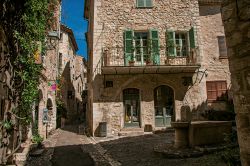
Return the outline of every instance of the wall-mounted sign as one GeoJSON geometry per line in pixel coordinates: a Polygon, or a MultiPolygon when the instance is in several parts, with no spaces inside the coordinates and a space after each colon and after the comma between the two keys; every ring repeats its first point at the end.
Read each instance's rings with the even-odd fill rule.
{"type": "Polygon", "coordinates": [[[43,123],[48,123],[49,119],[48,114],[48,110],[49,109],[45,108],[43,110],[43,123]]]}

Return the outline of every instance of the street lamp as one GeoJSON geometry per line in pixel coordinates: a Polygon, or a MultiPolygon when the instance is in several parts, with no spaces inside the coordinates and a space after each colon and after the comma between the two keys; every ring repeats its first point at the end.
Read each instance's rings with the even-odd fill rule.
{"type": "Polygon", "coordinates": [[[46,43],[47,49],[51,50],[56,49],[57,43],[57,42],[59,39],[59,35],[57,31],[49,31],[46,39],[46,43]]]}

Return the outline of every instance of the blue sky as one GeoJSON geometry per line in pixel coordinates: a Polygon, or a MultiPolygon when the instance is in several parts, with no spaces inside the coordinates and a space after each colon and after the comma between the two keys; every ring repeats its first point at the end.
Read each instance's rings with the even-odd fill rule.
{"type": "Polygon", "coordinates": [[[77,53],[79,55],[81,55],[85,57],[86,59],[87,55],[87,47],[85,37],[85,33],[87,30],[87,24],[88,24],[86,20],[84,20],[83,16],[84,4],[84,0],[62,0],[62,23],[66,25],[73,30],[79,49],[77,53]]]}

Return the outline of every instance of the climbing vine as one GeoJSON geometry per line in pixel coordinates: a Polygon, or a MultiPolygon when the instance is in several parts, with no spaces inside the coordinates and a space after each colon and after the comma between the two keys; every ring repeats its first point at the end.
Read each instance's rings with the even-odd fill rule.
{"type": "Polygon", "coordinates": [[[20,148],[22,136],[22,130],[27,127],[32,118],[32,108],[38,97],[38,93],[39,79],[42,67],[42,65],[36,63],[36,58],[38,54],[42,54],[46,56],[46,32],[51,29],[50,25],[54,20],[53,14],[55,10],[54,10],[57,4],[57,0],[2,0],[0,4],[0,31],[4,33],[4,38],[0,37],[1,42],[4,42],[4,50],[0,56],[0,71],[1,77],[0,82],[6,90],[4,103],[4,117],[2,121],[0,121],[0,149],[3,155],[0,160],[0,165],[5,164],[12,155],[20,148]],[[12,151],[8,152],[7,147],[12,144],[12,151]],[[10,138],[14,138],[11,141],[10,138]]]}
{"type": "Polygon", "coordinates": [[[38,96],[39,77],[41,69],[41,65],[35,63],[35,55],[39,49],[40,45],[42,48],[42,54],[45,54],[45,48],[46,50],[45,42],[45,38],[46,32],[49,28],[48,24],[53,13],[52,7],[51,3],[55,4],[55,1],[51,2],[48,0],[27,0],[24,5],[24,11],[22,15],[20,20],[21,26],[19,29],[15,29],[14,33],[20,47],[20,55],[16,58],[15,63],[17,66],[16,76],[23,84],[21,91],[20,98],[20,102],[18,110],[18,115],[25,118],[25,122],[29,122],[31,118],[32,105],[36,100],[38,96]]]}

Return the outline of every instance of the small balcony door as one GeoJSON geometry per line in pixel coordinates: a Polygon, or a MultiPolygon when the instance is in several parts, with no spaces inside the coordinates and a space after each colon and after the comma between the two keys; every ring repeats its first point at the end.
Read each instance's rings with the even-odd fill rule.
{"type": "Polygon", "coordinates": [[[167,127],[171,125],[172,124],[170,124],[174,114],[174,93],[172,89],[168,86],[163,85],[156,88],[155,88],[154,92],[154,96],[155,114],[155,123],[156,127],[167,127]]]}
{"type": "Polygon", "coordinates": [[[148,48],[148,32],[136,32],[134,33],[135,43],[135,64],[138,65],[143,65],[149,57],[148,48]]]}
{"type": "Polygon", "coordinates": [[[140,125],[140,102],[139,91],[138,89],[130,88],[129,89],[125,89],[123,92],[124,106],[124,122],[125,122],[124,126],[127,127],[139,127],[140,125]]]}

